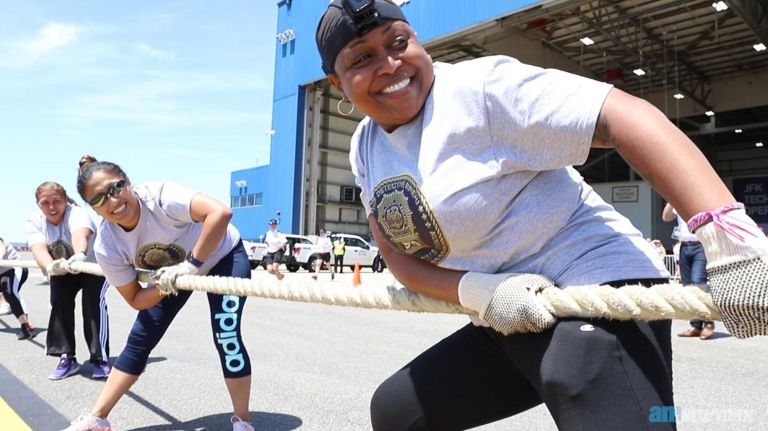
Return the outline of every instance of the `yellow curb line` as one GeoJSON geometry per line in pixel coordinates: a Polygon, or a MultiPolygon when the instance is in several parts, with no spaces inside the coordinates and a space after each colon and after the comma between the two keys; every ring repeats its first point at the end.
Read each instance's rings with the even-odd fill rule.
{"type": "Polygon", "coordinates": [[[0,428],[5,430],[24,431],[33,431],[16,413],[4,400],[3,398],[0,398],[0,428]]]}

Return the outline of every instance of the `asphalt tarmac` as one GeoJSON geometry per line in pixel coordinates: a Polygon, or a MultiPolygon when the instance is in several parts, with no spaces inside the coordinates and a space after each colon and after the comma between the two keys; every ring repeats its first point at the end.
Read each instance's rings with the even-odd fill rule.
{"type": "MultiPolygon", "coordinates": [[[[275,300],[249,297],[243,317],[243,337],[250,354],[253,370],[251,409],[256,430],[369,430],[369,400],[377,385],[419,353],[467,323],[465,316],[351,308],[275,300]]],[[[181,430],[229,430],[231,409],[211,335],[206,295],[196,292],[182,310],[152,355],[145,373],[108,417],[116,430],[152,431],[181,430]]],[[[737,341],[719,323],[713,340],[673,338],[675,393],[681,430],[764,430],[768,421],[768,336],[737,341]]],[[[58,430],[89,409],[104,383],[90,379],[91,365],[84,365],[80,374],[61,381],[49,381],[46,376],[57,365],[57,358],[44,356],[45,330],[48,317],[48,287],[38,270],[33,270],[21,293],[29,308],[31,323],[41,331],[32,341],[16,341],[17,321],[12,315],[0,316],[0,396],[11,409],[5,414],[0,403],[0,431],[21,431],[25,428],[12,420],[14,412],[34,431],[58,430]]],[[[108,295],[111,334],[111,362],[119,355],[136,314],[113,289],[108,295]]],[[[478,428],[484,430],[556,430],[546,408],[541,405],[517,416],[478,428]]],[[[393,283],[393,277],[386,271],[378,275],[364,269],[361,276],[364,285],[393,283]]],[[[78,358],[88,359],[78,306],[77,326],[78,358]]],[[[687,321],[674,321],[672,330],[676,333],[688,327],[687,321]]],[[[336,283],[352,283],[351,272],[336,277],[336,283]]],[[[309,280],[309,273],[302,270],[286,276],[309,280]]],[[[253,272],[254,277],[271,277],[260,269],[253,272]]],[[[321,272],[321,281],[330,275],[321,272]]]]}

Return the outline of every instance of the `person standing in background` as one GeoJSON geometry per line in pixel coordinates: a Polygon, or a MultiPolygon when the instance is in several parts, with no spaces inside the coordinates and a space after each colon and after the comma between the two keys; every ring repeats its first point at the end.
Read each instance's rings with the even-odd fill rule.
{"type": "Polygon", "coordinates": [[[96,262],[93,249],[95,227],[87,213],[69,198],[63,186],[55,182],[44,182],[36,190],[35,195],[39,210],[34,212],[27,221],[27,239],[35,261],[50,277],[50,302],[51,310],[46,338],[46,355],[60,357],[59,365],[47,377],[52,380],[64,379],[79,372],[80,366],[76,359],[75,332],[75,297],[82,289],[82,302],[84,333],[89,349],[94,379],[104,379],[110,374],[109,357],[109,331],[107,306],[105,297],[108,285],[104,277],[87,274],[71,274],[67,264],[74,262],[96,262]]]}
{"type": "Polygon", "coordinates": [[[285,276],[279,271],[279,267],[282,262],[284,253],[288,242],[286,237],[278,229],[278,223],[276,219],[271,219],[269,222],[269,228],[264,237],[264,241],[267,245],[264,260],[265,265],[268,272],[276,276],[278,280],[282,280],[285,276]]]}
{"type": "MultiPolygon", "coordinates": [[[[20,290],[28,276],[28,268],[22,268],[0,267],[0,288],[2,291],[2,297],[9,306],[10,311],[18,320],[21,326],[17,336],[17,340],[25,340],[35,337],[35,329],[31,327],[29,323],[25,305],[21,299],[20,294],[20,290]]],[[[0,238],[0,260],[21,260],[14,247],[0,238]]]]}
{"type": "Polygon", "coordinates": [[[343,269],[345,250],[345,242],[343,237],[337,236],[333,242],[334,264],[334,272],[343,273],[343,269]]]}
{"type": "Polygon", "coordinates": [[[321,228],[317,242],[318,251],[320,255],[315,261],[315,274],[312,276],[313,280],[317,280],[320,269],[324,266],[331,272],[331,281],[335,278],[334,268],[331,267],[330,262],[331,250],[333,246],[325,231],[321,228]]]}
{"type": "MultiPolygon", "coordinates": [[[[680,252],[679,253],[679,264],[681,283],[684,285],[696,285],[705,286],[707,282],[707,276],[706,269],[707,261],[702,243],[698,239],[694,234],[689,231],[687,223],[668,202],[663,209],[662,218],[665,222],[670,222],[677,219],[677,225],[679,233],[680,252]]],[[[715,325],[713,321],[691,320],[690,322],[691,327],[677,335],[680,337],[698,337],[702,340],[707,340],[713,336],[715,325]]]]}

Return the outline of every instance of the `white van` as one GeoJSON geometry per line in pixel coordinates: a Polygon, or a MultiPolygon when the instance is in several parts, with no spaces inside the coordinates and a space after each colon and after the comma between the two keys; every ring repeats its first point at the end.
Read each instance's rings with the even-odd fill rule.
{"type": "Polygon", "coordinates": [[[340,237],[344,239],[345,243],[345,247],[344,264],[352,270],[357,262],[362,267],[369,267],[375,272],[382,272],[385,267],[384,263],[380,255],[378,247],[372,245],[361,237],[356,235],[348,234],[333,233],[330,240],[334,241],[340,237]]]}

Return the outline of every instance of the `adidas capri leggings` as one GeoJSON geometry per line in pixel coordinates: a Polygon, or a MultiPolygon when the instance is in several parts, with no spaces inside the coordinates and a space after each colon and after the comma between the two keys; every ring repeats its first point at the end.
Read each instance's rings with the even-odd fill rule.
{"type": "MultiPolygon", "coordinates": [[[[673,407],[671,333],[671,322],[667,320],[651,322],[564,318],[547,331],[506,336],[488,328],[468,324],[422,353],[380,385],[371,399],[371,419],[374,430],[461,430],[475,427],[509,417],[544,403],[559,430],[675,430],[675,423],[654,423],[650,415],[655,407],[673,407]]],[[[639,283],[647,285],[669,282],[665,279],[608,283],[614,286],[639,283]]]]}
{"type": "MultiPolygon", "coordinates": [[[[192,291],[179,290],[178,295],[170,295],[151,308],[140,311],[129,334],[125,349],[121,353],[113,366],[119,370],[132,375],[140,375],[144,370],[151,352],[161,339],[173,320],[192,294],[192,291]]],[[[213,342],[218,352],[224,378],[236,378],[251,375],[250,359],[241,337],[241,316],[246,297],[208,293],[207,297],[209,305],[213,342]]],[[[216,264],[208,274],[244,278],[251,278],[250,266],[247,255],[241,242],[216,264]]]]}

